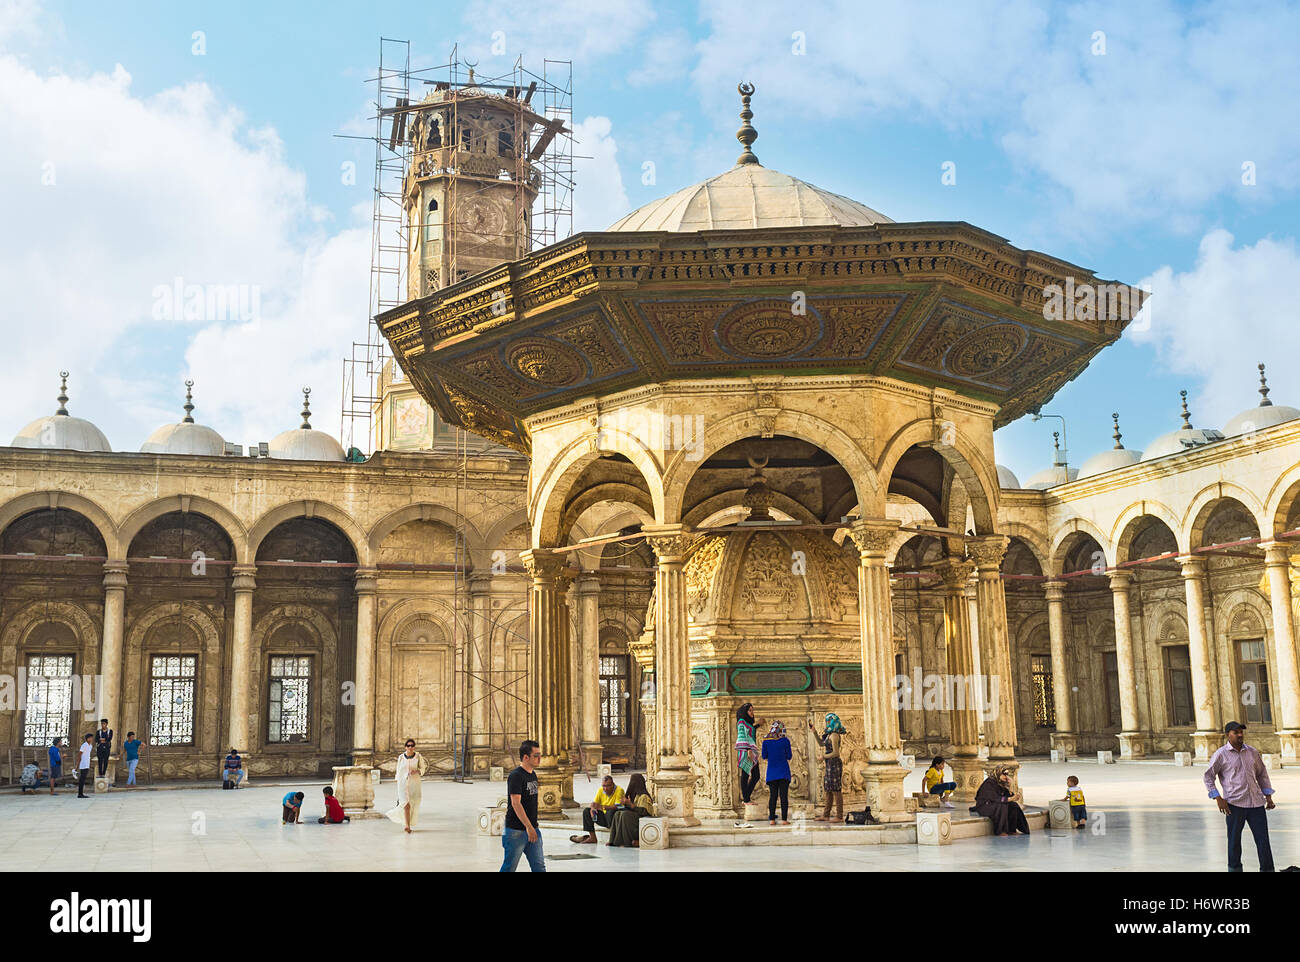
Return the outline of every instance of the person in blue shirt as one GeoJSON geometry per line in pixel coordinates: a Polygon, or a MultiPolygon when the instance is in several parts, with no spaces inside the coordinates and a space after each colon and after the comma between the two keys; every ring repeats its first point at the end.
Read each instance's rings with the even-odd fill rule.
{"type": "Polygon", "coordinates": [[[127,785],[136,785],[136,771],[139,760],[139,750],[143,742],[135,737],[135,732],[127,732],[127,740],[122,744],[128,764],[128,774],[127,785]]]}
{"type": "Polygon", "coordinates": [[[232,747],[224,762],[223,779],[234,788],[238,788],[244,775],[241,757],[238,753],[236,748],[232,747]]]}
{"type": "Polygon", "coordinates": [[[761,757],[767,761],[766,780],[769,793],[769,825],[776,825],[776,804],[779,796],[781,808],[781,825],[788,825],[788,792],[791,775],[788,762],[792,757],[792,750],[783,722],[773,721],[761,746],[761,757]]]}
{"type": "Polygon", "coordinates": [[[283,811],[282,824],[296,823],[300,824],[300,811],[305,793],[289,791],[282,799],[283,811]]]}
{"type": "Polygon", "coordinates": [[[55,787],[62,774],[61,768],[62,762],[60,747],[63,738],[56,737],[48,752],[50,771],[50,795],[57,794],[55,787]]]}

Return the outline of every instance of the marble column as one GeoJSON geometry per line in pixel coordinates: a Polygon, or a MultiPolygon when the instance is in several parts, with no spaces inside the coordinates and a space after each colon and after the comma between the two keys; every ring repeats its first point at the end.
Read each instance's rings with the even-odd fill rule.
{"type": "Polygon", "coordinates": [[[1284,764],[1300,764],[1300,668],[1297,661],[1297,650],[1291,601],[1289,545],[1279,542],[1266,542],[1261,545],[1265,550],[1265,562],[1270,591],[1270,605],[1272,614],[1274,649],[1279,699],[1278,704],[1279,712],[1275,723],[1284,764]]]}
{"type": "Polygon", "coordinates": [[[1188,634],[1194,716],[1196,730],[1193,735],[1195,758],[1206,761],[1223,742],[1215,720],[1214,690],[1210,647],[1204,619],[1206,561],[1202,556],[1182,555],[1177,558],[1181,566],[1186,595],[1188,634]]]}
{"type": "Polygon", "coordinates": [[[1055,718],[1055,729],[1050,738],[1052,748],[1064,753],[1066,758],[1077,757],[1077,738],[1073,724],[1068,675],[1066,668],[1066,640],[1064,591],[1068,584],[1063,580],[1052,580],[1043,584],[1047,604],[1053,687],[1053,703],[1055,718]]]}
{"type": "Polygon", "coordinates": [[[229,747],[237,748],[245,758],[245,768],[248,769],[247,759],[253,748],[252,737],[256,730],[254,723],[255,712],[249,708],[252,683],[252,613],[256,566],[249,564],[238,564],[232,567],[234,599],[234,608],[230,690],[229,747]]]}
{"type": "Polygon", "coordinates": [[[108,768],[110,783],[115,780],[117,751],[126,734],[119,714],[125,616],[125,595],[128,567],[125,560],[110,560],[104,564],[103,586],[105,590],[103,635],[100,653],[100,682],[95,707],[99,709],[92,721],[94,730],[99,730],[99,718],[109,718],[109,728],[114,729],[113,754],[108,768]]]}
{"type": "Polygon", "coordinates": [[[529,738],[538,742],[542,753],[541,763],[536,770],[539,783],[539,817],[555,819],[564,817],[563,806],[571,776],[569,751],[571,736],[571,699],[569,617],[564,600],[571,578],[566,571],[567,559],[562,553],[538,548],[522,552],[521,557],[531,578],[529,623],[530,637],[529,664],[529,738]]]}
{"type": "Polygon", "coordinates": [[[864,718],[863,741],[867,764],[863,777],[873,815],[883,821],[901,821],[909,817],[905,810],[903,791],[905,772],[899,765],[900,742],[894,653],[892,599],[886,553],[893,540],[900,522],[891,518],[856,521],[848,531],[859,551],[858,577],[864,718]]]}
{"type": "Polygon", "coordinates": [[[954,700],[949,706],[953,755],[950,762],[957,787],[952,796],[959,801],[972,801],[983,778],[983,769],[979,757],[979,717],[976,686],[979,682],[976,669],[969,607],[966,596],[967,586],[975,566],[963,560],[948,558],[938,563],[936,570],[943,581],[944,632],[949,684],[954,700]]]}
{"type": "Polygon", "coordinates": [[[692,770],[689,661],[685,578],[683,569],[691,539],[689,528],[681,524],[643,525],[642,530],[657,558],[655,632],[655,715],[658,770],[654,777],[655,800],[660,814],[670,826],[684,826],[700,824],[694,813],[694,784],[697,777],[692,770]]]}
{"type": "Polygon", "coordinates": [[[1004,591],[1000,568],[1009,540],[1006,536],[992,535],[966,540],[967,554],[976,567],[976,586],[980,661],[983,678],[979,689],[988,693],[987,702],[981,711],[989,756],[986,767],[1002,764],[1011,768],[1013,785],[1018,787],[1018,764],[1014,761],[1017,733],[1014,702],[1015,686],[1011,660],[1004,591]]]}
{"type": "Polygon", "coordinates": [[[577,599],[580,634],[579,667],[581,694],[581,741],[583,756],[591,770],[603,761],[603,750],[601,742],[600,691],[599,599],[601,587],[598,575],[586,574],[577,579],[574,591],[577,599]]]}
{"type": "Polygon", "coordinates": [[[490,767],[489,707],[490,701],[489,671],[491,667],[490,632],[492,575],[480,572],[469,576],[468,587],[470,616],[469,687],[470,711],[470,731],[469,742],[472,770],[477,772],[490,767]]]}
{"type": "Polygon", "coordinates": [[[1137,681],[1129,602],[1129,590],[1133,575],[1122,569],[1108,572],[1112,594],[1121,723],[1121,731],[1119,737],[1121,758],[1136,759],[1145,757],[1145,736],[1139,729],[1137,681]]]}
{"type": "Polygon", "coordinates": [[[375,702],[374,679],[376,623],[377,568],[360,566],[355,573],[355,587],[357,602],[357,613],[354,682],[353,747],[354,766],[372,766],[377,747],[375,739],[375,702]]]}

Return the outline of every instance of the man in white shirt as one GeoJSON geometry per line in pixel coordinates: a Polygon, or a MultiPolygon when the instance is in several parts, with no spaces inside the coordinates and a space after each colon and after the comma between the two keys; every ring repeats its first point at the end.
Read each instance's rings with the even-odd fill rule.
{"type": "Polygon", "coordinates": [[[93,735],[87,733],[80,748],[78,767],[78,798],[89,798],[84,792],[85,783],[90,767],[92,748],[93,735]]]}

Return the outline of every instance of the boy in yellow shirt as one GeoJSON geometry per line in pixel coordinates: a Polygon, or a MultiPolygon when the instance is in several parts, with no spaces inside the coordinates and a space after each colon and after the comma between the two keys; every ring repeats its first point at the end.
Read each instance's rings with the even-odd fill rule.
{"type": "Polygon", "coordinates": [[[1084,794],[1079,787],[1079,782],[1076,776],[1068,776],[1067,781],[1067,794],[1064,798],[1069,801],[1071,817],[1075,824],[1075,829],[1081,829],[1085,827],[1087,819],[1087,814],[1084,794]]]}
{"type": "Polygon", "coordinates": [[[926,794],[941,795],[943,808],[954,808],[948,798],[957,786],[955,782],[945,782],[943,778],[945,759],[941,756],[935,756],[931,765],[925,773],[923,781],[923,790],[926,794]]]}

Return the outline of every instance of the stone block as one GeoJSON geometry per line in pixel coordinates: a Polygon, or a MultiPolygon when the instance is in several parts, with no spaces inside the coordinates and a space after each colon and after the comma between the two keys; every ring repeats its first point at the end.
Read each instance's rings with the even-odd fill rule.
{"type": "Polygon", "coordinates": [[[918,845],[948,845],[952,844],[951,817],[949,811],[923,811],[916,814],[916,839],[918,845]]]}
{"type": "Polygon", "coordinates": [[[492,766],[490,769],[489,780],[495,782],[501,782],[505,781],[505,774],[504,767],[500,766],[492,766]]]}
{"type": "Polygon", "coordinates": [[[941,796],[923,792],[913,793],[911,800],[913,803],[913,809],[917,811],[927,809],[942,809],[941,796]]]}
{"type": "Polygon", "coordinates": [[[988,746],[981,746],[978,750],[977,757],[981,760],[989,760],[990,754],[988,746]]]}
{"type": "Polygon", "coordinates": [[[1097,760],[1099,764],[1114,764],[1115,760],[1113,751],[1097,751],[1097,760]]]}
{"type": "Polygon", "coordinates": [[[1067,757],[1065,752],[1058,749],[1052,749],[1050,753],[1052,763],[1063,763],[1067,761],[1067,757]]]}
{"type": "Polygon", "coordinates": [[[743,804],[743,820],[752,822],[761,819],[765,819],[766,812],[763,806],[758,803],[752,802],[743,804]]]}
{"type": "Polygon", "coordinates": [[[901,767],[910,771],[916,767],[915,756],[911,754],[901,754],[899,757],[899,763],[901,767]]]}
{"type": "Polygon", "coordinates": [[[1265,768],[1270,771],[1283,769],[1283,764],[1281,756],[1277,754],[1262,754],[1261,758],[1265,768]]]}
{"type": "Polygon", "coordinates": [[[1188,752],[1173,752],[1174,765],[1182,767],[1190,767],[1192,764],[1192,753],[1188,752]]]}
{"type": "Polygon", "coordinates": [[[96,776],[94,780],[94,790],[95,794],[106,793],[111,789],[111,778],[105,774],[104,776],[96,776]]]}
{"type": "Polygon", "coordinates": [[[368,766],[333,766],[333,793],[346,814],[353,817],[372,817],[375,813],[375,781],[372,774],[375,770],[368,766]]]}
{"type": "Polygon", "coordinates": [[[493,836],[502,836],[504,831],[506,813],[504,808],[480,808],[478,814],[478,829],[480,835],[493,836]]]}
{"type": "Polygon", "coordinates": [[[1049,801],[1048,810],[1048,827],[1055,829],[1073,829],[1073,822],[1071,818],[1069,802],[1060,798],[1049,801]]]}
{"type": "Polygon", "coordinates": [[[639,848],[645,849],[666,850],[669,846],[669,830],[664,818],[644,817],[639,822],[639,848]]]}
{"type": "Polygon", "coordinates": [[[597,765],[597,777],[601,779],[607,776],[612,776],[613,772],[613,768],[611,764],[603,763],[597,765]]]}

